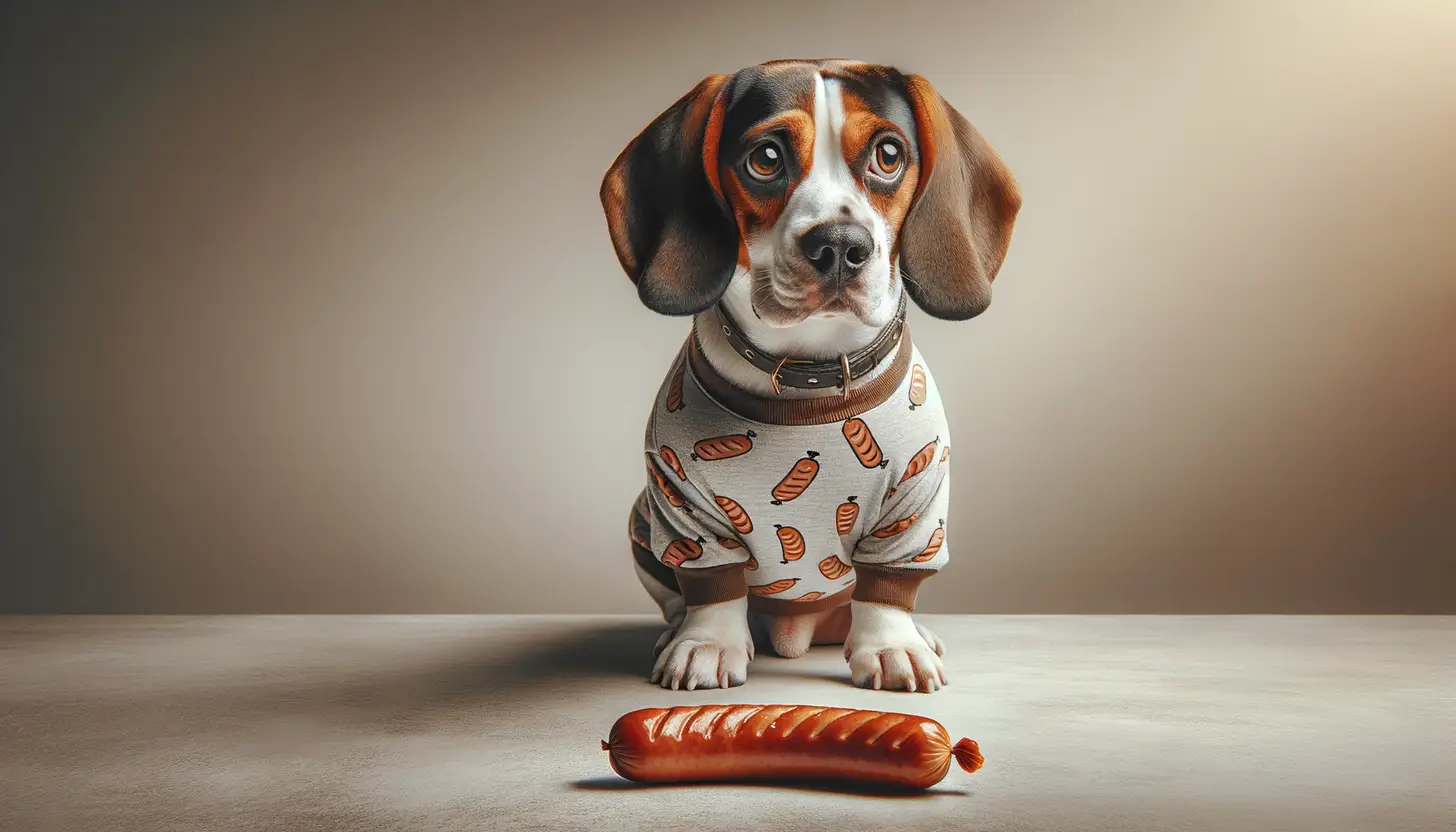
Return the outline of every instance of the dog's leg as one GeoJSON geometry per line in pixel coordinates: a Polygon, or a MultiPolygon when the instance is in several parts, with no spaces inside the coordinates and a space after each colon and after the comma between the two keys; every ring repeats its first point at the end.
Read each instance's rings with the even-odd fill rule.
{"type": "Polygon", "coordinates": [[[852,604],[851,622],[844,652],[855,685],[877,689],[933,692],[948,683],[940,656],[943,651],[938,637],[915,623],[909,612],[894,606],[854,600],[852,604]]]}
{"type": "Polygon", "coordinates": [[[681,595],[671,588],[665,586],[638,564],[634,562],[634,568],[640,581],[650,596],[659,607],[665,621],[669,626],[659,638],[654,647],[654,656],[658,655],[675,634],[683,622],[686,611],[686,606],[681,595]]]}
{"type": "Polygon", "coordinates": [[[747,621],[747,598],[687,607],[682,623],[659,654],[652,672],[651,681],[669,689],[725,688],[743,684],[746,680],[748,663],[753,658],[754,648],[747,621]]]}

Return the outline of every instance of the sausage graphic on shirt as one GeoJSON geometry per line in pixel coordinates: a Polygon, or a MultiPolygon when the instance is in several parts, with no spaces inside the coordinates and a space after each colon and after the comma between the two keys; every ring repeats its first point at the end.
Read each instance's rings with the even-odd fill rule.
{"type": "Polygon", "coordinates": [[[841,560],[834,554],[818,562],[818,569],[827,579],[836,580],[851,571],[852,567],[841,560]]]}
{"type": "Polygon", "coordinates": [[[867,468],[885,467],[888,463],[866,423],[858,418],[851,418],[844,423],[842,432],[854,453],[863,466],[867,468]]]}
{"type": "Polygon", "coordinates": [[[749,587],[750,592],[757,595],[764,596],[777,594],[786,591],[794,586],[801,579],[797,578],[788,578],[779,580],[769,584],[753,586],[749,587]]]}
{"type": "Polygon", "coordinates": [[[886,497],[892,496],[896,493],[898,486],[925,470],[935,458],[935,453],[939,440],[938,435],[934,440],[922,447],[911,459],[898,482],[887,493],[886,497]]]}
{"type": "Polygon", "coordinates": [[[695,461],[714,461],[733,458],[747,453],[752,449],[753,439],[757,434],[751,429],[744,433],[713,437],[696,442],[691,458],[695,461]]]}
{"type": "Polygon", "coordinates": [[[811,591],[797,598],[792,599],[793,602],[807,602],[816,600],[824,596],[824,592],[815,591],[811,591]]]}
{"type": "Polygon", "coordinates": [[[701,544],[706,541],[703,537],[699,537],[695,540],[686,538],[675,539],[668,544],[661,558],[662,562],[672,567],[680,567],[684,561],[695,559],[701,556],[703,552],[701,544]]]}
{"type": "Polygon", "coordinates": [[[940,464],[943,465],[947,464],[950,460],[951,450],[950,446],[946,446],[943,451],[940,460],[940,464]]]}
{"type": "Polygon", "coordinates": [[[685,368],[685,358],[680,358],[672,375],[666,396],[665,403],[668,412],[675,412],[683,407],[683,384],[685,368]]]}
{"type": "Polygon", "coordinates": [[[682,508],[691,514],[692,509],[678,489],[669,481],[649,458],[647,462],[647,468],[658,488],[672,507],[682,508]]]}
{"type": "Polygon", "coordinates": [[[931,560],[936,556],[942,547],[945,537],[944,520],[940,519],[940,527],[933,532],[924,550],[913,558],[911,562],[919,563],[931,560]]]}
{"type": "Polygon", "coordinates": [[[856,496],[849,496],[847,501],[839,505],[836,511],[836,527],[838,535],[845,535],[850,534],[858,517],[859,509],[856,496]]]}
{"type": "Polygon", "coordinates": [[[819,464],[816,460],[818,453],[814,451],[807,451],[806,456],[799,459],[794,466],[772,490],[772,505],[778,505],[795,499],[804,493],[815,478],[819,470],[819,464]]]}
{"type": "Polygon", "coordinates": [[[660,447],[659,454],[663,461],[676,473],[680,480],[686,480],[687,476],[676,453],[669,447],[665,445],[660,447]]]}
{"type": "Polygon", "coordinates": [[[911,411],[925,403],[927,382],[924,368],[918,363],[913,365],[911,375],[911,381],[908,392],[911,411]]]}
{"type": "Polygon", "coordinates": [[[745,565],[745,569],[752,571],[756,571],[758,567],[758,563],[755,557],[750,553],[749,557],[745,565]]]}
{"type": "Polygon", "coordinates": [[[783,558],[782,563],[786,564],[790,562],[799,560],[805,552],[805,544],[801,533],[796,528],[775,524],[776,533],[781,542],[783,558]]]}
{"type": "Polygon", "coordinates": [[[719,545],[724,548],[730,550],[735,550],[743,547],[742,543],[734,539],[714,535],[719,545]]]}
{"type": "Polygon", "coordinates": [[[735,531],[745,535],[751,533],[753,529],[753,524],[751,518],[738,502],[728,497],[720,495],[714,498],[716,503],[723,511],[735,531]]]}
{"type": "Polygon", "coordinates": [[[894,522],[872,532],[872,536],[876,538],[883,539],[897,535],[903,532],[911,526],[920,517],[919,513],[916,513],[894,522]]]}

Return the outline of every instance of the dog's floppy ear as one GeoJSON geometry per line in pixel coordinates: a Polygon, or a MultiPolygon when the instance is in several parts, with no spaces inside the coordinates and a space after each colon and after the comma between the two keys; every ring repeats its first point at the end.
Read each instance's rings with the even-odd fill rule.
{"type": "Polygon", "coordinates": [[[718,151],[729,75],[709,75],[652,122],[619,155],[603,179],[600,194],[614,248],[621,265],[638,289],[639,297],[650,310],[669,315],[691,315],[716,303],[726,288],[736,267],[739,248],[737,227],[722,196],[718,178],[718,151]]]}
{"type": "Polygon", "coordinates": [[[991,301],[991,285],[1006,254],[1022,199],[1013,175],[982,135],[920,75],[905,75],[907,89],[914,111],[922,169],[914,201],[903,225],[900,240],[901,265],[908,278],[904,284],[912,299],[928,314],[946,320],[966,320],[984,311],[991,301]]]}

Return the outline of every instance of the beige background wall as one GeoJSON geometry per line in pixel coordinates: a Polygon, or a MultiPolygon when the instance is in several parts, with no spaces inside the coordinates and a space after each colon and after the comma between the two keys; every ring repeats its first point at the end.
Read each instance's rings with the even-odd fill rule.
{"type": "Polygon", "coordinates": [[[736,3],[216,4],[67,13],[62,4],[5,5],[3,27],[3,276],[0,299],[0,609],[12,611],[649,611],[624,548],[626,506],[642,484],[640,435],[649,402],[687,325],[642,309],[612,256],[595,192],[607,164],[636,131],[703,76],[782,56],[847,56],[923,72],[991,139],[1021,179],[1026,205],[990,313],[965,325],[912,318],[948,399],[958,450],[950,568],[923,593],[927,611],[1456,611],[1456,5],[1446,2],[736,3]]]}

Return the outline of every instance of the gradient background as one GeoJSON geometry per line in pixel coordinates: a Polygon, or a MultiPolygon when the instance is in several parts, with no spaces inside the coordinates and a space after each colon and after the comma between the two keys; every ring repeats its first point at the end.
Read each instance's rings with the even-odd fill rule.
{"type": "Polygon", "coordinates": [[[967,324],[911,318],[944,392],[958,444],[949,569],[924,587],[921,609],[934,612],[1456,612],[1456,5],[1449,2],[955,2],[629,4],[533,2],[506,4],[5,4],[0,275],[0,612],[654,611],[631,571],[624,533],[629,501],[643,485],[640,442],[648,406],[688,325],[644,310],[614,259],[596,194],[602,173],[632,135],[704,76],[783,56],[857,57],[923,73],[986,134],[1021,180],[1026,204],[989,313],[967,324]]]}

